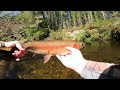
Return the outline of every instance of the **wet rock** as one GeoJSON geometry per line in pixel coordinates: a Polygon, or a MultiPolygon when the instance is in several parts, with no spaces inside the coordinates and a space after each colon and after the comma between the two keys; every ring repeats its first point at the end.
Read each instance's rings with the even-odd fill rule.
{"type": "Polygon", "coordinates": [[[85,30],[74,30],[76,31],[68,32],[67,33],[67,34],[73,37],[77,34],[81,32],[85,32],[85,30]]]}

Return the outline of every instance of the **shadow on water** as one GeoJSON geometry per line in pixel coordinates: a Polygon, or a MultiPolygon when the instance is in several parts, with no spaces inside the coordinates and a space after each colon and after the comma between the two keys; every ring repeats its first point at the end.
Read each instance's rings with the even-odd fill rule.
{"type": "Polygon", "coordinates": [[[111,42],[107,41],[105,42],[93,42],[92,44],[86,45],[86,47],[82,50],[83,56],[87,59],[95,61],[107,62],[112,63],[120,64],[120,43],[118,42],[111,42]]]}
{"type": "Polygon", "coordinates": [[[21,66],[18,71],[19,71],[19,76],[23,79],[72,79],[70,78],[75,79],[80,79],[80,75],[75,72],[74,71],[67,68],[63,66],[59,60],[57,60],[57,59],[54,55],[50,60],[50,61],[44,64],[43,61],[43,56],[45,55],[37,55],[33,57],[30,57],[32,58],[26,56],[23,58],[24,62],[21,62],[21,66]]]}
{"type": "Polygon", "coordinates": [[[12,53],[13,52],[9,51],[0,50],[0,79],[19,79],[17,75],[17,70],[16,69],[18,65],[16,61],[14,61],[15,59],[13,55],[12,57],[12,53]]]}

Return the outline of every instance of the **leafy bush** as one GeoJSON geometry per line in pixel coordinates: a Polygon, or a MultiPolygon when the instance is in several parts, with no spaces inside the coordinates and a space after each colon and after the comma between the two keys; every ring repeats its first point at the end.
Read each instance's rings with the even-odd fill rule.
{"type": "Polygon", "coordinates": [[[41,40],[47,37],[48,37],[49,33],[49,29],[30,29],[26,28],[28,29],[24,29],[24,38],[25,38],[30,41],[37,40],[41,40]]]}
{"type": "Polygon", "coordinates": [[[26,24],[34,22],[33,21],[33,14],[29,11],[24,11],[24,12],[20,14],[16,17],[16,21],[23,23],[21,24],[26,24]]]}
{"type": "Polygon", "coordinates": [[[92,41],[100,39],[99,38],[99,34],[97,30],[91,29],[93,30],[87,30],[79,32],[76,36],[75,35],[76,40],[81,41],[92,41]]]}
{"type": "Polygon", "coordinates": [[[111,30],[106,30],[100,34],[100,39],[103,40],[110,40],[111,36],[111,30]]]}
{"type": "Polygon", "coordinates": [[[78,41],[85,41],[83,40],[87,37],[87,33],[85,32],[82,32],[78,33],[75,37],[75,39],[78,41]]]}
{"type": "Polygon", "coordinates": [[[17,22],[13,20],[3,19],[4,20],[0,20],[0,30],[1,36],[0,34],[0,39],[4,41],[17,40],[23,39],[22,38],[22,30],[21,29],[22,25],[17,22]]]}
{"type": "Polygon", "coordinates": [[[88,33],[90,37],[88,38],[92,38],[90,40],[96,41],[94,40],[99,40],[99,35],[98,30],[94,29],[91,30],[88,30],[87,33],[88,33]]]}
{"type": "Polygon", "coordinates": [[[66,32],[62,30],[54,31],[51,30],[50,34],[50,38],[51,37],[56,40],[68,40],[73,38],[67,34],[66,33],[66,32]]]}

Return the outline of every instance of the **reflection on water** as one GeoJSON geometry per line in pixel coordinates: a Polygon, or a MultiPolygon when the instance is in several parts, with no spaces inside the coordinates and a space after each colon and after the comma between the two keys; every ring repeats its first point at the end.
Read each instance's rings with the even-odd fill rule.
{"type": "Polygon", "coordinates": [[[86,59],[89,59],[95,61],[107,62],[112,63],[120,64],[120,43],[114,42],[94,42],[90,45],[87,45],[82,51],[83,54],[86,59]]]}
{"type": "MultiPolygon", "coordinates": [[[[80,75],[75,72],[74,71],[63,66],[59,60],[58,61],[56,57],[52,57],[50,61],[48,63],[44,64],[43,63],[43,55],[37,55],[33,57],[32,58],[32,53],[28,53],[27,55],[22,58],[22,62],[19,62],[19,67],[17,67],[17,74],[19,78],[24,79],[81,79],[80,75]]],[[[86,47],[82,50],[81,51],[84,57],[84,58],[95,61],[106,62],[120,64],[120,44],[115,42],[94,42],[91,44],[86,44],[86,47]]]]}

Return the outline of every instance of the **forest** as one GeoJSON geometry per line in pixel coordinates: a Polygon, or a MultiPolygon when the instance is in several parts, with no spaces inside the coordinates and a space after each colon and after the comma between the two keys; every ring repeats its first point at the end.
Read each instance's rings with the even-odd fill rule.
{"type": "Polygon", "coordinates": [[[119,34],[120,26],[120,12],[118,11],[0,11],[0,34],[1,32],[0,39],[3,41],[17,40],[24,41],[44,40],[45,38],[50,37],[57,40],[70,40],[68,39],[82,41],[86,42],[90,42],[98,40],[102,41],[111,40],[115,40],[119,41],[120,39],[120,32],[119,34]]]}
{"type": "MultiPolygon", "coordinates": [[[[37,41],[49,39],[60,40],[72,40],[81,41],[85,43],[85,48],[81,50],[82,53],[85,59],[101,62],[104,62],[120,64],[120,42],[119,44],[120,38],[120,11],[0,11],[0,41],[11,41],[16,40],[21,42],[32,41],[37,41]]],[[[52,61],[51,59],[47,64],[43,64],[43,56],[41,55],[35,55],[33,58],[33,53],[27,53],[25,56],[21,57],[21,61],[20,62],[16,62],[11,53],[12,52],[3,51],[8,53],[7,54],[2,52],[1,50],[0,57],[0,79],[32,79],[82,79],[79,74],[68,68],[64,67],[60,61],[55,57],[52,57],[52,61]]]]}

